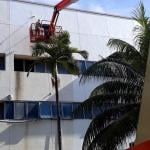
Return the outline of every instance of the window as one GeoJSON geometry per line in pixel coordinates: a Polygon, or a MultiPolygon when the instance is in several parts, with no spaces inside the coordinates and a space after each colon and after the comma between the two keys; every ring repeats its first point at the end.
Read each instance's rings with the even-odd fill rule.
{"type": "Polygon", "coordinates": [[[46,63],[46,68],[45,72],[47,73],[51,73],[51,67],[52,67],[50,63],[46,63]]]}
{"type": "Polygon", "coordinates": [[[86,68],[85,61],[78,61],[78,66],[80,70],[80,73],[82,73],[86,71],[86,68]]]}
{"type": "Polygon", "coordinates": [[[45,67],[45,63],[38,63],[36,64],[35,65],[35,72],[44,73],[46,68],[45,67]]]}
{"type": "MultiPolygon", "coordinates": [[[[51,103],[52,107],[52,117],[53,119],[57,118],[57,116],[56,103],[54,102],[51,103]]],[[[59,110],[60,110],[60,118],[62,113],[61,111],[61,106],[59,110]]]]}
{"type": "Polygon", "coordinates": [[[95,63],[91,61],[86,61],[86,69],[87,69],[93,65],[95,63]]]}
{"type": "Polygon", "coordinates": [[[84,110],[84,115],[85,119],[92,119],[92,108],[91,107],[87,108],[89,107],[85,107],[84,110]]]}
{"type": "Polygon", "coordinates": [[[58,69],[58,73],[61,74],[69,74],[69,72],[61,65],[59,64],[57,65],[58,69]]]}
{"type": "Polygon", "coordinates": [[[62,118],[65,119],[72,119],[72,109],[73,111],[72,107],[72,103],[63,103],[61,104],[62,112],[62,118]]]}
{"type": "MultiPolygon", "coordinates": [[[[31,66],[33,65],[34,61],[32,60],[25,60],[25,72],[28,72],[31,66]]],[[[30,72],[34,72],[34,67],[33,67],[30,72]]]]}
{"type": "Polygon", "coordinates": [[[26,117],[26,115],[25,112],[26,114],[25,109],[25,103],[21,102],[15,102],[14,105],[14,119],[25,119],[26,117]]]}
{"type": "Polygon", "coordinates": [[[14,71],[24,71],[24,61],[20,59],[14,59],[14,71]]]}
{"type": "MultiPolygon", "coordinates": [[[[5,119],[15,119],[19,120],[28,119],[40,119],[38,118],[45,119],[55,119],[57,118],[56,103],[57,102],[53,102],[47,101],[41,102],[35,101],[37,102],[28,101],[30,102],[22,101],[7,101],[3,102],[0,102],[0,120],[5,119]]],[[[92,117],[92,111],[93,113],[93,118],[102,112],[102,109],[96,106],[97,107],[92,108],[92,110],[88,111],[84,108],[85,109],[80,109],[76,114],[75,111],[81,103],[74,103],[70,102],[66,103],[62,102],[61,104],[60,102],[60,118],[63,119],[91,119],[92,117]]]]}
{"type": "Polygon", "coordinates": [[[39,106],[37,102],[30,102],[26,103],[26,108],[27,118],[30,119],[37,119],[38,118],[38,114],[39,106]]]}
{"type": "Polygon", "coordinates": [[[4,102],[0,102],[0,120],[4,119],[4,102]]]}
{"type": "Polygon", "coordinates": [[[44,101],[45,102],[40,102],[40,112],[39,115],[40,113],[40,118],[52,118],[52,106],[50,102],[44,101]]]}
{"type": "Polygon", "coordinates": [[[13,119],[14,117],[14,103],[12,102],[5,102],[4,105],[4,109],[5,119],[13,119]]]}
{"type": "Polygon", "coordinates": [[[95,106],[97,105],[93,104],[93,118],[94,118],[98,115],[102,113],[102,108],[99,106],[95,106]]]}
{"type": "Polygon", "coordinates": [[[76,119],[83,119],[84,117],[83,109],[80,110],[82,111],[75,113],[75,112],[78,107],[79,107],[80,103],[74,103],[73,106],[73,118],[76,119]]]}
{"type": "Polygon", "coordinates": [[[0,56],[0,70],[5,70],[5,56],[0,56]]]}

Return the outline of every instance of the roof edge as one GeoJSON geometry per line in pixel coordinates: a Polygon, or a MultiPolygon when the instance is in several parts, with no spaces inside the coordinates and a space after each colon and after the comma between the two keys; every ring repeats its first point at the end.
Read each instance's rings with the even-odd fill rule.
{"type": "MultiPolygon", "coordinates": [[[[92,14],[94,14],[106,16],[118,18],[126,19],[133,20],[131,17],[124,16],[112,14],[106,13],[96,12],[94,11],[84,10],[73,8],[64,8],[67,10],[75,11],[80,12],[92,14]]],[[[54,5],[46,4],[38,2],[33,2],[26,0],[7,0],[8,1],[13,2],[17,2],[26,3],[30,4],[43,6],[50,7],[54,7],[54,5]]],[[[2,1],[6,1],[6,0],[1,0],[2,1]]]]}

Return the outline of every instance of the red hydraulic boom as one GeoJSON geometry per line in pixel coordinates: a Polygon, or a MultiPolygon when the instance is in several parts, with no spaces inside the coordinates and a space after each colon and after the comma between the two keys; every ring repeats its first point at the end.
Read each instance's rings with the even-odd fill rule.
{"type": "Polygon", "coordinates": [[[77,2],[79,0],[63,0],[57,4],[54,8],[54,10],[52,18],[50,22],[45,20],[40,21],[39,19],[37,23],[32,23],[30,27],[30,42],[44,42],[48,41],[48,39],[56,33],[57,33],[61,32],[62,28],[63,27],[57,26],[55,25],[57,25],[57,21],[59,16],[59,12],[65,8],[73,3],[77,2]],[[46,22],[48,23],[45,23],[46,22]]]}

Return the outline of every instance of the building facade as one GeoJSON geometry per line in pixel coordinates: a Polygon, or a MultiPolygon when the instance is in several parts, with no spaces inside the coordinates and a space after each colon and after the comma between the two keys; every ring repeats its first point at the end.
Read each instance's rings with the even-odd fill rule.
{"type": "MultiPolygon", "coordinates": [[[[0,106],[0,150],[30,150],[34,149],[39,150],[56,150],[56,131],[55,96],[54,90],[50,81],[50,71],[47,66],[47,64],[43,65],[37,64],[31,72],[29,77],[27,79],[27,69],[34,60],[31,56],[32,52],[31,44],[29,38],[29,28],[32,23],[37,21],[37,19],[50,21],[53,11],[53,7],[48,5],[28,2],[27,0],[0,0],[0,11],[1,9],[0,18],[0,97],[1,101],[0,106]]],[[[103,58],[110,54],[115,50],[110,50],[107,46],[107,42],[111,37],[122,39],[132,44],[133,44],[132,31],[135,23],[131,18],[78,10],[72,9],[66,9],[61,12],[58,22],[58,25],[62,26],[63,30],[67,30],[70,34],[71,42],[71,46],[76,47],[81,50],[87,50],[89,53],[89,60],[85,61],[77,55],[74,57],[78,60],[81,71],[83,71],[94,62],[103,58]]],[[[88,98],[88,97],[93,89],[103,81],[94,81],[88,82],[82,85],[79,84],[79,78],[69,74],[62,68],[58,66],[60,83],[59,89],[60,93],[62,125],[62,141],[64,150],[81,150],[84,135],[92,117],[96,114],[93,110],[90,114],[85,114],[83,109],[83,114],[79,116],[72,116],[69,114],[79,103],[88,98]]]]}

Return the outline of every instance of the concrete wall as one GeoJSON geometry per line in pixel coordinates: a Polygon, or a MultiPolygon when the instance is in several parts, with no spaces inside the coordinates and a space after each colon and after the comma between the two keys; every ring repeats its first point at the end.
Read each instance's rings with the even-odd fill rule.
{"type": "MultiPolygon", "coordinates": [[[[31,45],[29,39],[29,27],[31,23],[36,21],[39,17],[42,20],[50,20],[53,11],[53,7],[23,2],[0,0],[0,11],[1,9],[0,18],[0,53],[6,53],[6,71],[0,71],[0,99],[2,99],[8,95],[12,94],[15,100],[40,100],[51,92],[52,94],[49,100],[55,100],[54,90],[50,82],[50,75],[45,73],[31,73],[28,79],[25,72],[14,72],[14,55],[31,56],[31,45]],[[31,19],[32,16],[36,16],[35,17],[31,19]]],[[[59,25],[63,26],[63,29],[69,31],[71,36],[71,45],[82,50],[87,50],[89,53],[89,60],[96,61],[109,55],[114,50],[110,50],[106,45],[109,39],[112,37],[123,39],[132,44],[132,30],[136,22],[128,18],[82,11],[67,9],[61,12],[58,24],[59,25]]],[[[33,149],[40,150],[55,150],[55,137],[56,139],[55,131],[56,125],[55,121],[48,120],[29,122],[19,124],[13,123],[0,123],[0,150],[29,150],[33,149]]],[[[100,81],[93,81],[84,85],[79,85],[79,80],[76,76],[68,75],[58,75],[61,81],[60,86],[60,101],[82,101],[87,98],[94,87],[102,82],[100,81]]],[[[89,124],[90,120],[76,120],[72,121],[62,121],[63,143],[64,150],[80,150],[85,132],[89,124]]],[[[74,57],[81,59],[78,55],[74,57]]]]}

